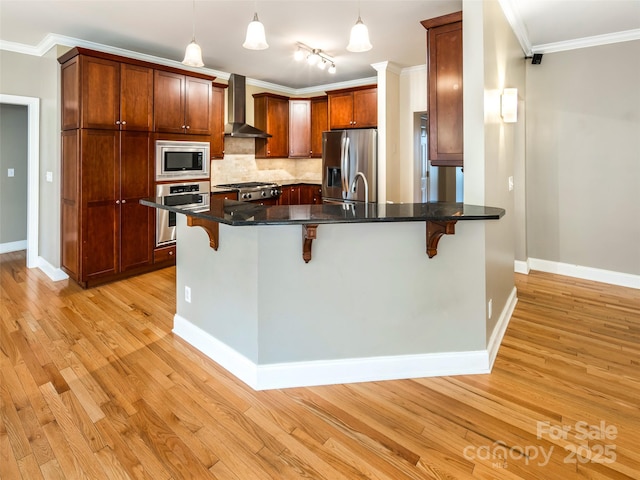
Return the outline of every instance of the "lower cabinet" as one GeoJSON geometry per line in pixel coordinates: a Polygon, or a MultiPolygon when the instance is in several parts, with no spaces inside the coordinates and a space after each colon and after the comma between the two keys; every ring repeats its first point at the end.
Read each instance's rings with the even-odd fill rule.
{"type": "Polygon", "coordinates": [[[151,174],[152,170],[151,139],[149,132],[82,129],[66,131],[62,133],[62,216],[62,269],[84,287],[111,280],[147,269],[153,265],[154,227],[155,210],[140,204],[139,200],[152,195],[151,174]]]}
{"type": "Polygon", "coordinates": [[[319,185],[305,184],[298,184],[294,185],[283,186],[281,195],[278,202],[279,205],[299,205],[322,204],[321,188],[319,185]]]}

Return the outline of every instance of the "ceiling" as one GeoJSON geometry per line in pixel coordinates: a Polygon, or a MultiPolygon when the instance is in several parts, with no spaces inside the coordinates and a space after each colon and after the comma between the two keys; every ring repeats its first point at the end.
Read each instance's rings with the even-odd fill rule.
{"type": "MultiPolygon", "coordinates": [[[[388,61],[402,68],[425,64],[425,31],[419,21],[462,9],[462,0],[303,0],[291,1],[196,0],[194,17],[192,0],[0,0],[0,45],[2,49],[43,55],[54,43],[84,46],[123,53],[120,49],[166,60],[180,62],[192,35],[192,21],[195,17],[195,37],[202,48],[206,71],[226,80],[229,73],[238,73],[253,79],[297,90],[343,83],[377,76],[372,64],[388,61]],[[293,60],[296,41],[320,49],[335,59],[337,73],[332,74],[293,60]],[[256,11],[265,27],[269,49],[251,52],[242,47],[247,25],[256,11]],[[373,49],[364,53],[351,53],[346,50],[350,30],[358,16],[358,4],[363,22],[368,26],[373,49]]],[[[623,32],[640,39],[640,0],[499,0],[525,52],[549,52],[575,47],[577,40],[599,35],[619,35],[623,32]]]]}

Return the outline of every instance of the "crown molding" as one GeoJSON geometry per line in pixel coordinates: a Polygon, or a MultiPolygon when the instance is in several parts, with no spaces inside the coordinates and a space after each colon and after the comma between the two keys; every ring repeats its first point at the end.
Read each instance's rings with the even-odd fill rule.
{"type": "MultiPolygon", "coordinates": [[[[103,52],[127,57],[158,64],[211,75],[215,76],[217,80],[229,80],[230,73],[204,67],[200,68],[188,67],[177,61],[154,56],[71,37],[49,33],[40,43],[35,46],[0,40],[0,50],[41,57],[45,55],[48,51],[57,46],[74,47],[82,47],[103,52]]],[[[377,83],[377,77],[368,77],[351,81],[327,84],[297,89],[259,80],[248,78],[246,80],[248,84],[290,95],[303,95],[323,91],[347,88],[377,83]]]]}
{"type": "Polygon", "coordinates": [[[527,58],[533,54],[531,42],[529,40],[528,32],[517,7],[517,0],[498,0],[504,14],[524,52],[527,58]]]}
{"type": "Polygon", "coordinates": [[[571,50],[624,42],[629,41],[640,40],[640,29],[634,29],[625,31],[582,38],[566,41],[545,44],[535,45],[532,48],[534,53],[552,53],[571,50]]]}

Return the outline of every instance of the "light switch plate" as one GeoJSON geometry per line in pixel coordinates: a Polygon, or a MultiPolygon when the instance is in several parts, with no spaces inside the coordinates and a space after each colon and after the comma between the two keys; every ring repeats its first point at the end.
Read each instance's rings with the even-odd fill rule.
{"type": "Polygon", "coordinates": [[[49,182],[53,182],[53,172],[49,171],[47,171],[46,174],[46,181],[49,182]]]}
{"type": "Polygon", "coordinates": [[[14,168],[8,168],[8,177],[14,177],[15,175],[15,173],[14,168]]]}
{"type": "Polygon", "coordinates": [[[514,181],[513,176],[510,176],[508,179],[508,189],[509,191],[513,191],[514,187],[514,181]]]}

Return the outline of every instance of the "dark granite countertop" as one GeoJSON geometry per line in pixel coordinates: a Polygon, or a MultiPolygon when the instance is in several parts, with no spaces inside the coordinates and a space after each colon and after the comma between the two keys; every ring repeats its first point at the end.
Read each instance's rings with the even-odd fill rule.
{"type": "Polygon", "coordinates": [[[213,200],[208,210],[193,210],[162,205],[160,198],[150,198],[139,201],[144,205],[184,214],[194,217],[235,226],[262,225],[324,224],[429,221],[490,220],[500,219],[506,211],[501,208],[451,203],[358,204],[354,205],[340,204],[273,206],[229,200],[213,200]]]}

